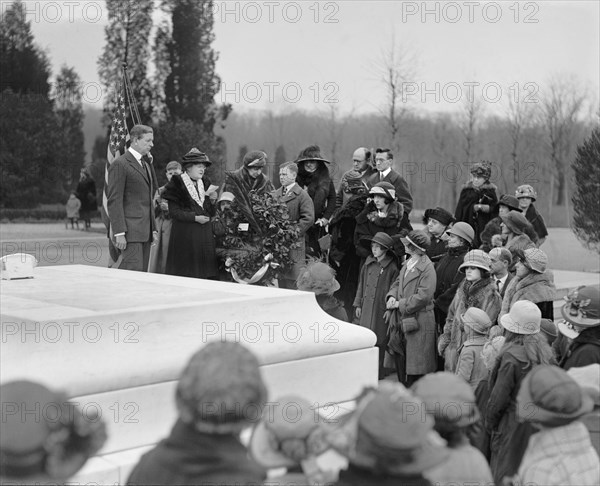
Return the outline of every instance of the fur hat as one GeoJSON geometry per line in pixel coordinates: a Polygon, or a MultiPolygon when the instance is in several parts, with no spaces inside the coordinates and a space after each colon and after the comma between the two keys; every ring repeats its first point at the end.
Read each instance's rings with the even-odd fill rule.
{"type": "Polygon", "coordinates": [[[476,267],[485,271],[490,272],[491,270],[491,260],[488,254],[482,250],[476,249],[470,251],[464,256],[463,263],[459,266],[459,270],[464,273],[467,266],[468,267],[476,267]]]}
{"type": "Polygon", "coordinates": [[[594,409],[594,405],[592,398],[584,392],[574,379],[570,377],[568,373],[559,367],[551,365],[538,365],[531,370],[522,381],[517,397],[517,419],[522,422],[528,422],[537,423],[549,427],[558,427],[571,423],[594,409]]]}
{"type": "Polygon", "coordinates": [[[434,430],[434,420],[431,415],[422,413],[424,406],[422,399],[415,397],[401,384],[382,381],[376,389],[366,389],[357,400],[357,405],[354,411],[340,419],[340,426],[328,435],[328,441],[334,449],[349,459],[349,462],[363,469],[396,476],[420,474],[445,460],[449,453],[445,446],[444,442],[434,430]]]}
{"type": "Polygon", "coordinates": [[[491,166],[492,166],[491,162],[484,160],[473,164],[472,164],[470,169],[470,173],[476,176],[482,177],[488,181],[491,176],[491,166]]]}
{"type": "Polygon", "coordinates": [[[309,146],[302,150],[299,154],[295,162],[296,164],[300,164],[309,161],[313,161],[322,162],[328,164],[331,162],[327,160],[321,155],[320,147],[317,145],[312,145],[314,146],[309,146]]]}
{"type": "Polygon", "coordinates": [[[515,192],[515,197],[518,199],[527,197],[532,199],[534,202],[537,198],[537,194],[533,187],[530,185],[526,184],[518,187],[515,192]]]}
{"type": "Polygon", "coordinates": [[[361,239],[361,244],[366,247],[370,247],[372,241],[376,243],[388,250],[393,251],[394,246],[394,242],[393,238],[384,232],[378,232],[372,237],[365,237],[361,239]]]}
{"type": "Polygon", "coordinates": [[[426,252],[430,245],[431,241],[429,235],[425,231],[419,230],[414,230],[410,232],[402,239],[404,244],[410,244],[422,252],[426,252]]]}
{"type": "Polygon", "coordinates": [[[486,312],[481,309],[473,307],[469,307],[462,315],[462,321],[465,327],[469,327],[475,332],[482,335],[487,335],[492,325],[492,323],[489,317],[486,312]]]}
{"type": "Polygon", "coordinates": [[[267,162],[267,154],[262,151],[251,151],[246,153],[243,160],[244,167],[249,168],[261,168],[265,166],[267,162]]]}
{"type": "Polygon", "coordinates": [[[14,381],[0,385],[0,397],[2,404],[2,420],[0,424],[0,460],[2,468],[2,479],[9,478],[22,479],[47,477],[49,484],[61,483],[76,473],[92,455],[99,451],[107,438],[105,424],[97,414],[97,410],[93,407],[84,414],[75,403],[68,401],[65,394],[52,391],[40,384],[29,381],[14,381]]]}
{"type": "Polygon", "coordinates": [[[423,223],[426,225],[429,219],[433,219],[445,226],[449,225],[455,221],[454,217],[446,210],[440,207],[436,207],[435,209],[429,209],[425,210],[423,218],[423,223]]]}
{"type": "Polygon", "coordinates": [[[581,286],[569,292],[565,298],[566,302],[561,309],[561,314],[566,321],[581,328],[595,327],[600,325],[600,291],[599,287],[581,286]]]}
{"type": "Polygon", "coordinates": [[[209,160],[208,156],[194,147],[188,153],[183,156],[181,164],[183,169],[184,169],[190,165],[200,164],[200,163],[204,164],[208,166],[212,164],[209,160]]]}
{"type": "Polygon", "coordinates": [[[261,420],[253,431],[249,446],[249,451],[252,457],[262,466],[267,468],[290,467],[298,464],[309,457],[319,455],[330,447],[325,438],[329,430],[326,419],[321,419],[309,402],[298,396],[290,395],[281,397],[273,402],[264,412],[261,420]]]}
{"type": "Polygon", "coordinates": [[[529,248],[522,252],[523,257],[522,258],[525,265],[532,270],[540,274],[545,272],[547,267],[548,259],[547,255],[541,250],[537,248],[529,248]]]}
{"type": "Polygon", "coordinates": [[[455,235],[460,237],[466,241],[467,243],[472,244],[475,236],[474,230],[473,230],[472,226],[467,223],[463,222],[456,222],[452,227],[452,228],[447,231],[446,234],[451,235],[455,235]]]}
{"type": "Polygon", "coordinates": [[[506,215],[501,216],[502,221],[510,230],[510,231],[516,235],[520,235],[524,233],[527,226],[530,226],[530,223],[522,213],[512,210],[506,215]]]}
{"type": "Polygon", "coordinates": [[[475,403],[475,396],[473,390],[465,380],[453,373],[447,372],[430,373],[417,381],[411,388],[414,394],[424,401],[426,411],[435,417],[435,429],[441,432],[464,428],[479,421],[480,415],[475,403]]]}
{"type": "Polygon", "coordinates": [[[298,290],[313,292],[317,295],[326,294],[331,295],[339,289],[340,285],[335,278],[335,271],[328,265],[320,261],[313,261],[307,265],[307,267],[303,269],[297,279],[296,284],[298,290]]]}
{"type": "Polygon", "coordinates": [[[514,210],[520,212],[523,210],[519,207],[519,203],[517,198],[511,195],[507,194],[503,194],[500,198],[498,204],[498,206],[503,205],[509,208],[509,210],[514,210]]]}
{"type": "Polygon", "coordinates": [[[385,182],[379,182],[372,187],[369,192],[370,195],[378,195],[386,197],[394,201],[396,198],[396,194],[394,186],[391,183],[383,181],[385,182]]]}
{"type": "Polygon", "coordinates": [[[267,391],[260,372],[258,359],[245,347],[236,342],[210,342],[192,356],[181,375],[176,389],[176,402],[180,417],[183,422],[191,425],[198,431],[215,434],[225,434],[238,433],[261,413],[258,412],[267,400],[267,391]]]}
{"type": "Polygon", "coordinates": [[[541,312],[537,305],[527,300],[519,300],[512,304],[509,313],[502,315],[500,322],[503,327],[509,331],[516,334],[527,335],[536,334],[540,332],[541,320],[541,312]]]}
{"type": "Polygon", "coordinates": [[[362,189],[363,192],[366,193],[367,189],[362,180],[362,175],[359,171],[351,170],[344,174],[342,181],[342,188],[344,192],[348,193],[355,192],[362,189]]]}

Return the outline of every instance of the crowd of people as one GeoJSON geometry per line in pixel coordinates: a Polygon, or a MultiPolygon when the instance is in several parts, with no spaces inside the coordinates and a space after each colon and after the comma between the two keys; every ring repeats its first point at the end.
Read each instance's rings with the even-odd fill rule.
{"type": "MultiPolygon", "coordinates": [[[[325,158],[317,145],[304,148],[295,160],[279,167],[280,188],[275,189],[262,171],[268,161],[266,152],[248,151],[239,170],[228,172],[222,188],[213,185],[206,175],[210,157],[196,148],[166,166],[169,183],[157,190],[152,167],[145,158],[152,146],[152,128],[139,126],[131,131],[132,149],[111,165],[109,176],[109,215],[115,224],[115,247],[124,254],[125,268],[199,278],[236,280],[226,264],[233,251],[222,244],[226,231],[261,235],[251,211],[257,196],[286,206],[285,219],[294,225],[295,244],[289,250],[291,261],[276,283],[281,287],[313,292],[321,309],[334,318],[370,329],[377,335],[379,387],[362,391],[352,412],[332,420],[319,419],[303,396],[278,397],[269,413],[250,414],[266,406],[268,398],[256,357],[238,343],[210,343],[194,355],[182,374],[175,394],[179,417],[169,437],[143,456],[129,478],[128,484],[261,484],[268,468],[287,468],[287,475],[274,479],[279,484],[529,484],[600,485],[600,289],[584,286],[570,291],[558,317],[553,314],[556,290],[546,253],[539,247],[549,235],[534,205],[537,195],[530,185],[517,186],[514,194],[499,194],[491,179],[491,163],[474,163],[453,213],[442,206],[425,210],[422,231],[411,226],[412,197],[406,180],[393,169],[394,156],[390,150],[358,148],[353,155],[353,168],[344,174],[336,191],[325,158]],[[292,403],[299,410],[300,420],[287,420],[278,413],[292,403]],[[226,218],[231,207],[247,218],[231,229],[226,218]],[[247,427],[254,429],[247,447],[240,442],[240,432],[247,427]],[[140,246],[127,253],[130,242],[140,246]]],[[[59,477],[50,467],[51,449],[40,449],[36,462],[10,438],[19,435],[17,422],[2,422],[2,461],[10,478],[40,475],[59,477]]],[[[25,407],[33,383],[4,384],[20,396],[25,407]]],[[[93,453],[102,444],[100,437],[84,450],[93,453]]],[[[102,427],[93,428],[101,438],[102,427]]]]}

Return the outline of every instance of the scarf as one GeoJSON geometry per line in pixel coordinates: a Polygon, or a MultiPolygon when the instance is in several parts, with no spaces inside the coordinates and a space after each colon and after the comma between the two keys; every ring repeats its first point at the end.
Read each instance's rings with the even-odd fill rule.
{"type": "Polygon", "coordinates": [[[471,307],[475,307],[480,308],[482,302],[483,302],[486,291],[486,287],[491,283],[491,278],[483,278],[476,282],[470,282],[465,279],[463,285],[463,302],[465,310],[471,307]]]}
{"type": "Polygon", "coordinates": [[[201,207],[203,207],[205,198],[205,194],[204,187],[203,183],[201,179],[195,182],[191,179],[187,173],[181,174],[181,178],[189,194],[196,203],[201,207]]]}

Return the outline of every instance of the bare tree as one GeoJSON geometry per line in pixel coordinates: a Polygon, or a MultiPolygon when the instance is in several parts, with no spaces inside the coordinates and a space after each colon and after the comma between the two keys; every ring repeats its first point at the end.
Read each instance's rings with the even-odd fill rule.
{"type": "Polygon", "coordinates": [[[466,159],[465,162],[469,164],[473,162],[476,155],[476,141],[477,133],[483,112],[483,106],[481,101],[472,90],[464,101],[461,114],[459,116],[458,125],[463,137],[463,146],[466,159]]]}
{"type": "Polygon", "coordinates": [[[577,81],[571,78],[561,77],[554,77],[549,82],[547,91],[541,100],[540,113],[542,122],[545,128],[548,149],[553,170],[550,188],[550,200],[558,205],[566,205],[566,215],[568,224],[570,211],[569,204],[570,200],[568,183],[570,176],[570,162],[576,142],[575,138],[578,118],[586,98],[586,94],[577,81]]]}
{"type": "Polygon", "coordinates": [[[506,111],[506,125],[511,141],[511,160],[513,164],[513,182],[516,186],[520,181],[520,151],[524,136],[524,130],[531,125],[533,113],[532,104],[525,102],[524,97],[515,97],[509,88],[507,91],[508,103],[506,111]]]}
{"type": "Polygon", "coordinates": [[[383,50],[379,58],[374,64],[374,70],[380,82],[384,85],[386,92],[385,104],[382,110],[389,133],[390,147],[395,154],[399,154],[401,143],[401,129],[402,123],[409,111],[410,101],[412,94],[411,88],[414,84],[417,68],[416,54],[402,42],[396,42],[396,36],[393,32],[388,47],[383,50]]]}

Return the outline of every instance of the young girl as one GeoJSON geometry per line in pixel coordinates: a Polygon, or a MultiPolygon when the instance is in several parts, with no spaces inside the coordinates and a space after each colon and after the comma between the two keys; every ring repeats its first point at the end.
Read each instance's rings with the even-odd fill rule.
{"type": "Polygon", "coordinates": [[[435,265],[446,254],[447,250],[446,246],[448,238],[446,232],[454,220],[453,216],[447,211],[440,207],[436,207],[438,208],[425,210],[423,221],[426,226],[426,230],[431,237],[431,243],[426,254],[435,265]]]}
{"type": "Polygon", "coordinates": [[[455,372],[458,358],[458,350],[465,340],[464,327],[462,316],[469,307],[476,307],[485,311],[492,322],[496,320],[501,307],[501,300],[495,282],[491,277],[490,270],[491,261],[489,255],[481,250],[472,250],[465,255],[463,264],[458,269],[465,273],[465,278],[459,287],[449,309],[443,332],[438,341],[438,353],[445,358],[445,370],[455,372]]]}
{"type": "Polygon", "coordinates": [[[473,246],[476,248],[480,246],[480,235],[486,225],[493,217],[492,211],[495,207],[498,201],[497,188],[494,184],[490,182],[491,172],[491,163],[487,161],[483,161],[475,164],[471,167],[471,178],[462,189],[459,198],[455,212],[455,217],[456,221],[462,221],[470,224],[475,229],[475,240],[473,246]]]}
{"type": "Polygon", "coordinates": [[[379,231],[374,237],[362,239],[361,244],[365,246],[369,245],[372,253],[366,260],[361,270],[356,294],[353,305],[355,309],[355,315],[360,325],[368,328],[375,332],[377,339],[376,345],[379,349],[379,379],[384,378],[383,360],[387,343],[387,335],[388,327],[383,317],[386,309],[385,304],[385,296],[398,276],[399,271],[398,266],[393,250],[393,239],[385,233],[379,231]]]}
{"type": "Polygon", "coordinates": [[[488,333],[492,323],[488,315],[482,310],[471,306],[462,316],[465,332],[465,341],[460,350],[456,374],[462,378],[470,385],[474,391],[477,387],[479,382],[487,377],[487,371],[481,355],[484,346],[488,338],[488,333]]]}
{"type": "MultiPolygon", "coordinates": [[[[516,301],[508,313],[501,317],[500,322],[505,331],[506,340],[497,363],[489,379],[490,394],[485,413],[486,427],[491,436],[491,468],[496,484],[501,484],[504,477],[516,474],[530,437],[534,430],[529,423],[518,423],[516,415],[516,399],[522,380],[533,367],[540,364],[555,364],[551,348],[540,333],[541,312],[536,305],[528,301],[516,301]]],[[[536,413],[533,405],[530,413],[536,413]]]]}

